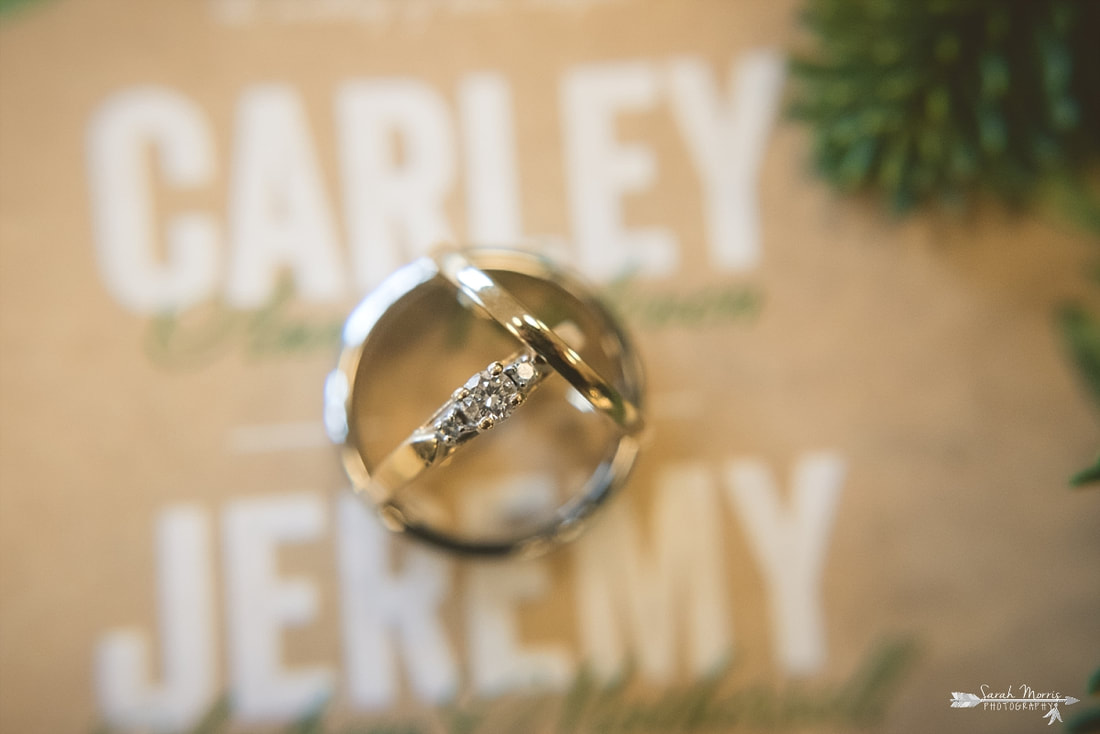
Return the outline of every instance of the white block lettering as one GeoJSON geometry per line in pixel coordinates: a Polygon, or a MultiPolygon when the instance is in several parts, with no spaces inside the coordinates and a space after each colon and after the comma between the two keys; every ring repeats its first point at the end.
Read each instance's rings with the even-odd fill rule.
{"type": "Polygon", "coordinates": [[[280,635],[282,627],[303,626],[315,617],[317,609],[317,589],[305,579],[281,579],[277,573],[276,555],[280,544],[318,540],[325,526],[324,506],[319,496],[312,493],[236,500],[227,505],[224,516],[224,553],[231,693],[238,714],[242,720],[276,720],[294,717],[323,702],[331,687],[331,675],[328,669],[318,666],[287,669],[282,662],[280,635]]]}
{"type": "Polygon", "coordinates": [[[686,464],[666,468],[658,475],[657,493],[653,505],[652,532],[644,538],[624,501],[616,504],[575,546],[578,610],[582,646],[595,673],[607,679],[622,671],[631,650],[636,656],[642,674],[655,683],[669,682],[676,673],[676,651],[681,640],[686,642],[687,665],[694,676],[712,672],[731,652],[732,631],[722,559],[720,523],[715,486],[702,465],[686,464]]]}
{"type": "Polygon", "coordinates": [[[212,295],[218,278],[218,226],[210,215],[194,212],[177,214],[164,222],[165,255],[159,258],[152,186],[145,161],[150,148],[155,154],[163,184],[181,190],[210,184],[215,171],[214,151],[208,124],[201,110],[187,98],[163,87],[134,87],[108,98],[93,116],[88,129],[88,156],[90,195],[98,265],[108,289],[121,304],[139,313],[149,314],[192,306],[212,295]]]}
{"type": "Polygon", "coordinates": [[[753,460],[732,461],[727,468],[727,491],[761,570],[769,594],[773,625],[774,646],[778,663],[790,674],[807,674],[819,670],[826,660],[824,618],[820,589],[827,542],[844,476],[844,462],[833,453],[816,453],[802,457],[795,467],[789,510],[782,509],[777,488],[770,472],[761,462],[753,460]]]}
{"type": "Polygon", "coordinates": [[[619,113],[651,110],[657,101],[659,85],[652,66],[642,63],[622,63],[582,67],[569,71],[562,84],[562,107],[569,203],[580,263],[589,276],[599,279],[613,278],[635,268],[647,274],[668,275],[678,267],[678,245],[672,231],[656,228],[627,228],[622,220],[622,197],[651,188],[656,180],[656,162],[652,151],[642,145],[621,143],[615,136],[615,119],[619,113]]]}
{"type": "Polygon", "coordinates": [[[283,267],[293,275],[298,295],[310,301],[336,300],[343,292],[343,276],[332,213],[325,192],[301,99],[296,91],[284,85],[260,85],[248,89],[241,98],[237,114],[234,164],[229,196],[229,228],[232,247],[227,286],[227,299],[231,305],[243,308],[257,307],[269,300],[283,267]]]}
{"type": "Polygon", "coordinates": [[[358,287],[368,290],[405,261],[423,253],[439,241],[452,238],[444,206],[455,178],[455,149],[452,126],[445,101],[431,86],[412,80],[351,81],[338,88],[336,103],[337,129],[342,150],[341,167],[351,253],[358,287]]]}
{"type": "Polygon", "coordinates": [[[471,242],[480,245],[515,245],[521,237],[521,225],[512,96],[507,80],[500,74],[483,73],[466,76],[459,86],[460,112],[461,116],[467,205],[467,235],[471,242]]]}
{"type": "MultiPolygon", "coordinates": [[[[544,599],[550,587],[550,577],[543,561],[520,560],[474,563],[469,565],[464,599],[469,661],[473,686],[482,695],[500,695],[511,691],[535,688],[564,688],[573,679],[574,660],[563,646],[551,644],[534,645],[522,643],[517,616],[519,601],[544,599]]],[[[510,475],[494,483],[463,488],[462,524],[470,533],[506,534],[518,524],[529,523],[551,511],[558,493],[554,478],[540,473],[510,475]]]]}
{"type": "Polygon", "coordinates": [[[213,593],[209,522],[198,507],[180,506],[164,510],[156,521],[156,578],[163,675],[160,685],[150,682],[147,640],[140,631],[127,629],[110,631],[98,645],[95,676],[99,705],[106,719],[118,727],[183,730],[203,713],[212,699],[216,683],[213,593]]]}
{"type": "Polygon", "coordinates": [[[350,702],[359,709],[382,709],[394,703],[398,696],[396,666],[399,655],[414,693],[422,700],[439,703],[453,696],[458,686],[458,666],[440,617],[440,608],[451,591],[452,564],[441,555],[421,547],[406,545],[400,572],[391,568],[395,539],[351,492],[344,492],[338,500],[339,566],[342,594],[343,635],[350,702]]]}
{"type": "Polygon", "coordinates": [[[784,62],[781,55],[771,50],[756,50],[745,55],[733,65],[730,78],[730,89],[723,101],[709,67],[699,59],[684,59],[672,62],[668,75],[674,116],[703,185],[705,222],[713,262],[720,267],[733,270],[745,270],[758,265],[761,252],[758,197],[758,177],[768,138],[779,103],[784,77],[784,62]]]}

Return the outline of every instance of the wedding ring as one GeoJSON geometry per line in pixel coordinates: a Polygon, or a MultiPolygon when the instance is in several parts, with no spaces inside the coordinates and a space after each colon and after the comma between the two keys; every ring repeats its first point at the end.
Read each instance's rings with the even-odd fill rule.
{"type": "Polygon", "coordinates": [[[624,483],[634,462],[643,425],[641,407],[643,379],[639,360],[624,330],[584,283],[540,256],[513,250],[451,250],[419,259],[395,272],[355,308],[344,325],[342,357],[325,384],[325,424],[330,437],[340,446],[343,463],[355,491],[378,511],[386,526],[450,550],[479,555],[537,554],[576,536],[592,513],[624,483]],[[503,532],[460,531],[457,521],[443,521],[431,494],[416,489],[425,478],[445,472],[452,456],[487,433],[501,431],[541,385],[557,381],[568,402],[593,414],[588,420],[604,421],[609,440],[582,483],[531,523],[503,532]],[[370,374],[386,356],[376,356],[373,369],[363,358],[365,351],[378,352],[395,331],[406,337],[411,302],[430,288],[444,286],[464,312],[471,312],[502,328],[516,345],[513,352],[491,362],[460,385],[393,449],[381,452],[367,444],[356,394],[376,385],[370,374]],[[500,282],[507,280],[536,294],[560,312],[552,328],[500,282]],[[582,352],[599,360],[599,370],[582,356],[582,352]]]}

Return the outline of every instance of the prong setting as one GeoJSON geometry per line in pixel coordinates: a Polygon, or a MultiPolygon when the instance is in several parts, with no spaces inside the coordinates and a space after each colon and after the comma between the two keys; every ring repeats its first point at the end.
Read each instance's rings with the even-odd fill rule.
{"type": "Polygon", "coordinates": [[[503,362],[497,361],[490,363],[484,371],[472,376],[465,384],[454,391],[450,401],[438,411],[430,426],[447,453],[476,434],[489,430],[510,416],[513,410],[523,403],[545,374],[526,353],[503,362]]]}

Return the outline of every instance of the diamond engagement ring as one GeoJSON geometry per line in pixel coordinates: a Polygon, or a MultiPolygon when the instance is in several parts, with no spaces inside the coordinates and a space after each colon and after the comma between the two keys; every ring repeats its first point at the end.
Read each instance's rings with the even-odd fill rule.
{"type": "MultiPolygon", "coordinates": [[[[449,550],[480,555],[537,554],[576,536],[589,516],[625,481],[637,455],[643,381],[640,364],[627,335],[584,283],[540,256],[513,250],[450,250],[419,259],[395,272],[357,306],[344,325],[341,359],[325,384],[325,421],[328,434],[338,445],[354,490],[378,511],[385,525],[449,550]],[[457,387],[391,449],[379,449],[386,441],[373,437],[392,427],[393,417],[371,418],[365,405],[391,406],[394,391],[381,389],[379,373],[392,368],[396,381],[428,370],[421,357],[400,358],[421,323],[425,332],[437,327],[448,311],[458,320],[470,313],[499,328],[515,346],[511,355],[492,362],[457,387]],[[550,414],[544,432],[568,424],[559,452],[584,454],[587,476],[537,494],[512,493],[494,505],[495,524],[477,526],[468,518],[487,514],[449,507],[451,460],[469,444],[482,444],[481,435],[515,432],[521,448],[503,453],[506,460],[544,454],[558,438],[537,436],[539,412],[550,414]],[[565,400],[547,401],[540,409],[523,407],[543,385],[553,385],[565,400]],[[520,414],[533,416],[522,429],[500,428],[520,414]],[[545,320],[527,306],[538,302],[545,320]],[[577,409],[562,416],[563,405],[577,409]]],[[[421,401],[421,381],[408,397],[421,401]]]]}

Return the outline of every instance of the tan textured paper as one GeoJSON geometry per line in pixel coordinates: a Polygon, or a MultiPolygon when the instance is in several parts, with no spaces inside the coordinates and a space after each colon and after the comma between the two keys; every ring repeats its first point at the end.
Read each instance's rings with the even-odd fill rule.
{"type": "MultiPolygon", "coordinates": [[[[285,729],[296,696],[326,690],[325,731],[383,731],[533,731],[804,730],[1036,731],[1042,712],[949,709],[950,692],[1031,688],[1079,698],[1100,657],[1100,496],[1064,487],[1100,444],[1098,421],[1060,345],[1053,314],[1065,302],[1099,303],[1085,276],[1096,249],[1081,232],[988,209],[963,222],[926,214],[899,223],[863,201],[837,198],[808,173],[806,131],[781,119],[782,54],[796,39],[796,3],[616,0],[437,2],[258,0],[47,0],[0,17],[0,731],[87,732],[100,723],[188,722],[245,679],[228,717],[239,730],[285,729]],[[519,234],[608,284],[640,264],[641,272],[606,287],[635,333],[649,374],[652,435],[629,488],[579,545],[534,563],[488,566],[403,549],[341,500],[345,478],[321,428],[321,386],[336,357],[336,329],[368,285],[419,253],[437,223],[461,241],[519,234]],[[397,664],[379,677],[362,672],[386,655],[354,641],[349,596],[383,597],[340,553],[387,553],[414,564],[390,569],[439,604],[398,606],[411,638],[388,632],[397,664]],[[377,240],[369,217],[399,188],[397,173],[381,191],[361,183],[376,148],[420,172],[442,206],[377,240]],[[584,698],[583,662],[592,656],[637,665],[629,687],[584,698]],[[864,705],[837,696],[863,666],[891,649],[894,667],[864,705]],[[186,278],[166,238],[191,213],[189,252],[212,254],[186,278]],[[632,585],[643,593],[600,620],[603,583],[632,585]],[[641,574],[607,560],[638,551],[641,574]],[[609,628],[625,640],[622,659],[607,649],[609,628]],[[376,110],[400,131],[379,139],[376,110]],[[424,699],[450,688],[457,696],[437,708],[424,699]],[[179,293],[176,317],[156,315],[179,293]],[[700,129],[724,114],[712,141],[700,129]]],[[[500,465],[486,483],[516,480],[500,465]]]]}

